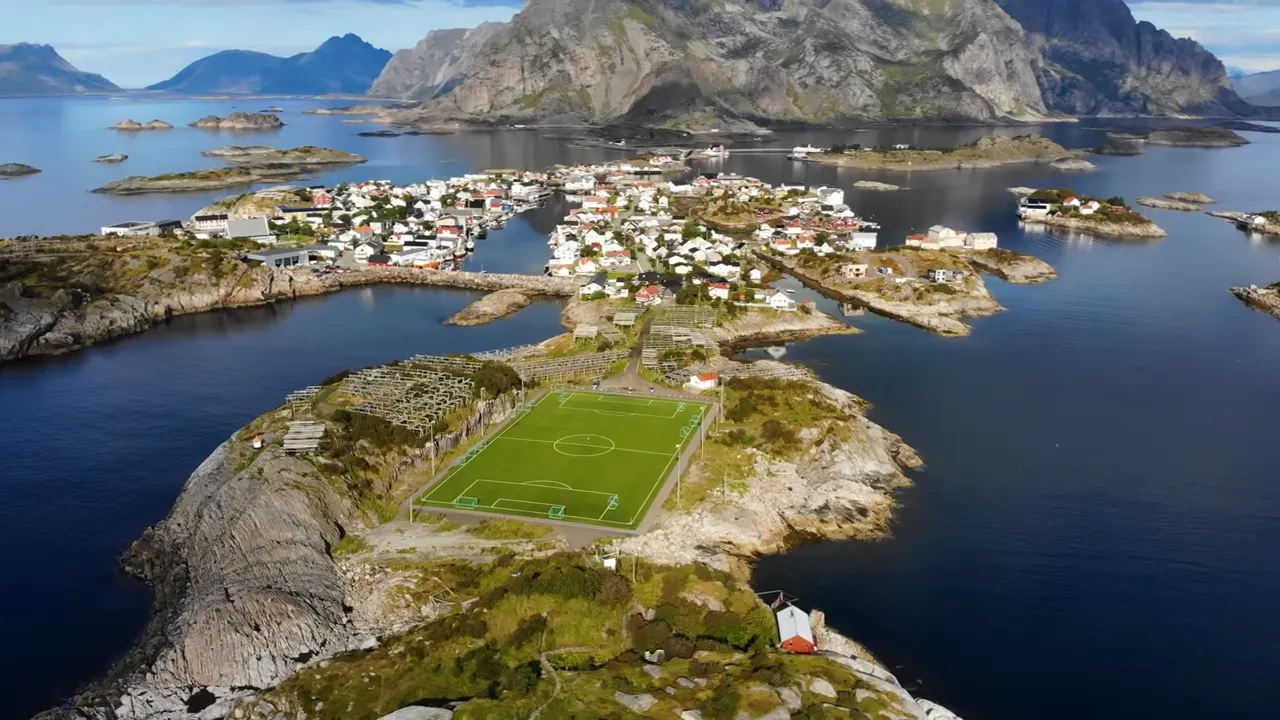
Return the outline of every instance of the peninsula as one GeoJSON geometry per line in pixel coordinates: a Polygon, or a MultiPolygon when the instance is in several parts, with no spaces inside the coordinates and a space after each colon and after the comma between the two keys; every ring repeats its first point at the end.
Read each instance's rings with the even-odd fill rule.
{"type": "Polygon", "coordinates": [[[907,147],[883,149],[865,149],[858,147],[835,146],[825,151],[805,155],[806,161],[864,170],[927,171],[991,168],[1014,164],[1037,163],[1050,163],[1069,157],[1070,153],[1064,147],[1044,137],[1032,135],[1009,136],[991,135],[969,144],[947,149],[918,149],[907,147]]]}
{"type": "Polygon", "coordinates": [[[1238,298],[1249,306],[1266,312],[1280,320],[1280,282],[1264,287],[1252,286],[1231,288],[1231,292],[1238,298]]]}
{"type": "Polygon", "coordinates": [[[1266,211],[1255,213],[1251,213],[1231,211],[1215,211],[1207,213],[1211,216],[1226,220],[1232,223],[1241,230],[1252,234],[1269,235],[1280,235],[1280,211],[1266,211]]]}
{"type": "Polygon", "coordinates": [[[1105,199],[1087,197],[1065,188],[1050,189],[1037,190],[1019,201],[1016,212],[1025,222],[1064,228],[1107,237],[1149,239],[1166,237],[1168,232],[1142,215],[1130,209],[1122,196],[1105,199]]]}
{"type": "Polygon", "coordinates": [[[812,254],[785,256],[773,254],[760,255],[763,260],[778,269],[794,276],[812,288],[835,299],[867,308],[876,313],[951,337],[968,335],[971,329],[962,319],[992,315],[1005,309],[991,296],[980,276],[961,256],[947,252],[897,248],[890,250],[835,254],[824,257],[812,254]]]}
{"type": "Polygon", "coordinates": [[[244,263],[239,255],[254,248],[248,241],[185,242],[180,240],[135,238],[123,246],[118,239],[91,237],[67,237],[11,242],[0,250],[0,361],[69,352],[113,338],[145,331],[170,317],[218,309],[259,305],[373,284],[421,284],[481,290],[516,289],[533,296],[565,296],[577,293],[576,281],[532,276],[372,267],[338,274],[317,275],[306,268],[291,270],[244,263]]]}
{"type": "MultiPolygon", "coordinates": [[[[895,493],[922,462],[903,440],[866,417],[867,403],[788,364],[715,361],[716,372],[699,374],[724,383],[721,408],[691,391],[604,372],[607,395],[591,392],[592,362],[612,363],[616,350],[557,360],[518,348],[484,353],[487,358],[415,356],[402,363],[335,376],[297,393],[229,438],[194,472],[166,519],[146,531],[124,556],[125,569],[157,587],[153,618],[137,648],[72,702],[79,716],[137,718],[186,712],[254,720],[372,720],[390,717],[567,716],[757,717],[801,714],[873,720],[886,712],[915,720],[957,720],[954,714],[907,691],[868,651],[825,625],[821,612],[787,608],[784,614],[805,626],[808,646],[781,632],[772,609],[746,586],[751,558],[809,540],[881,537],[890,522],[895,493]],[[622,437],[634,417],[574,414],[561,403],[627,403],[626,387],[675,414],[664,422],[692,426],[680,494],[662,493],[640,530],[616,533],[572,516],[582,503],[565,496],[561,521],[502,509],[441,507],[431,499],[458,459],[484,453],[490,474],[523,472],[540,462],[541,454],[514,456],[494,438],[519,423],[528,432],[573,433],[588,423],[597,437],[622,437]],[[567,534],[599,537],[589,550],[570,550],[567,534]],[[562,388],[552,396],[540,387],[553,377],[562,388]],[[384,387],[398,400],[373,402],[384,387]]],[[[637,501],[624,481],[609,506],[629,514],[637,501]]],[[[566,482],[595,465],[573,458],[559,466],[566,482]]]]}

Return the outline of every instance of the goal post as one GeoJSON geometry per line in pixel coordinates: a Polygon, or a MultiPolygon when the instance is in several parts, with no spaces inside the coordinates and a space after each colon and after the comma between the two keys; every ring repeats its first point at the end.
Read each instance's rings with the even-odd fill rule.
{"type": "Polygon", "coordinates": [[[478,499],[471,497],[458,497],[454,502],[454,506],[460,509],[474,509],[478,507],[478,499]]]}
{"type": "Polygon", "coordinates": [[[565,514],[565,506],[561,505],[552,505],[548,512],[548,517],[552,519],[562,519],[565,514]]]}

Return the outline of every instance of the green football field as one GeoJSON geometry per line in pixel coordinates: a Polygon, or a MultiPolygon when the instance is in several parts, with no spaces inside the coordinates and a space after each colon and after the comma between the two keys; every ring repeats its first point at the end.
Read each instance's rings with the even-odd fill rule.
{"type": "Polygon", "coordinates": [[[638,527],[686,446],[697,436],[708,407],[705,403],[616,394],[568,391],[547,393],[492,438],[474,448],[420,498],[416,506],[471,510],[525,517],[550,519],[629,529],[638,527]]]}

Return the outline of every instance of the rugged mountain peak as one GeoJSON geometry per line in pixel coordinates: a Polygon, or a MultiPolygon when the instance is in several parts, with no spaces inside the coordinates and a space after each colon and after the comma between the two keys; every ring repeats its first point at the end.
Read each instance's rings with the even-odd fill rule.
{"type": "Polygon", "coordinates": [[[1250,109],[1235,95],[1223,63],[1193,40],[1176,38],[1150,23],[1136,21],[1123,0],[994,0],[1031,34],[1041,57],[1036,74],[1049,108],[1076,115],[1144,114],[1237,114],[1250,109]]]}
{"type": "Polygon", "coordinates": [[[436,58],[419,53],[421,81],[416,95],[402,94],[412,83],[402,76],[381,78],[374,88],[404,97],[429,98],[423,110],[438,117],[521,121],[572,118],[593,122],[624,120],[718,124],[725,116],[764,121],[837,124],[859,118],[1035,119],[1045,114],[1022,29],[988,0],[724,0],[713,5],[685,0],[531,0],[511,22],[471,37],[450,36],[458,45],[435,49],[436,58]]]}

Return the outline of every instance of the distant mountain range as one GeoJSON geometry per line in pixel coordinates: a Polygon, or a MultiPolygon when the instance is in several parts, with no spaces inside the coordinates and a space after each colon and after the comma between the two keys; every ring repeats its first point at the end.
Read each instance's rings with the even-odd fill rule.
{"type": "Polygon", "coordinates": [[[228,93],[285,94],[363,94],[368,90],[392,56],[390,52],[374,47],[352,33],[326,40],[314,51],[284,58],[264,53],[239,50],[222,51],[193,62],[169,80],[149,86],[148,90],[189,94],[228,93]]]}
{"type": "Polygon", "coordinates": [[[6,45],[0,44],[0,96],[69,94],[95,92],[112,92],[120,89],[101,75],[80,71],[59,55],[51,46],[25,43],[6,45]]]}
{"type": "Polygon", "coordinates": [[[1259,115],[1264,113],[1239,99],[1221,62],[1195,41],[1175,38],[1150,23],[1136,21],[1122,0],[722,0],[713,4],[676,0],[530,0],[509,23],[489,24],[473,30],[434,31],[415,48],[399,52],[374,85],[371,94],[421,101],[420,109],[403,117],[424,122],[633,123],[687,128],[793,124],[831,125],[886,120],[997,121],[1097,115],[1259,115]]]}
{"type": "Polygon", "coordinates": [[[1246,75],[1233,80],[1233,84],[1238,94],[1249,103],[1265,106],[1280,106],[1280,70],[1277,70],[1246,75]]]}

